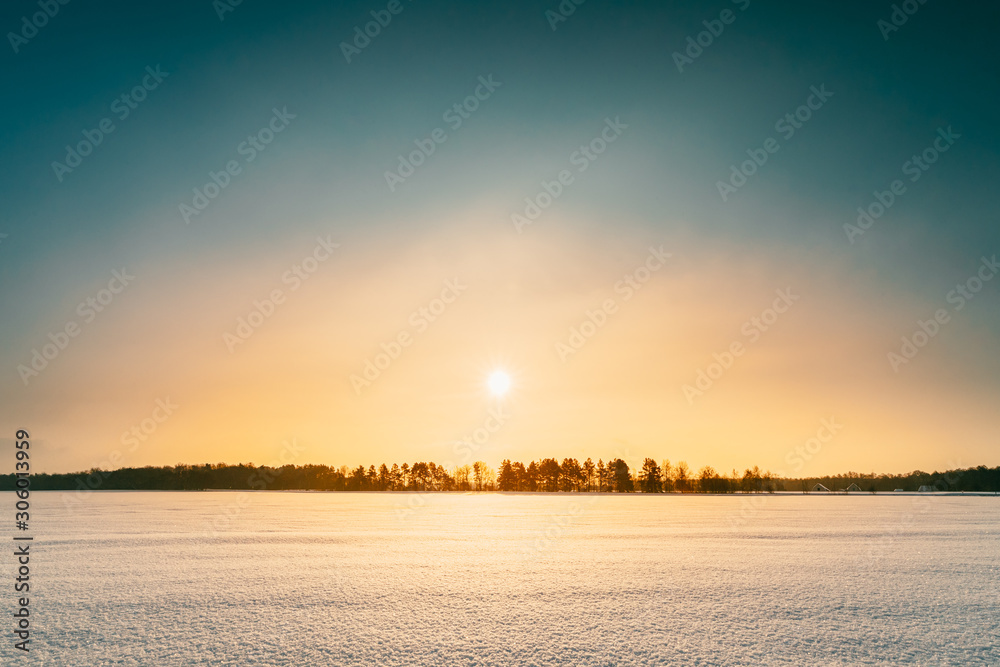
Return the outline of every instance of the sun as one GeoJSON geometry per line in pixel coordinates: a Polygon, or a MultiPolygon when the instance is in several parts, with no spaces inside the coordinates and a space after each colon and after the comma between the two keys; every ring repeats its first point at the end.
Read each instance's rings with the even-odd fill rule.
{"type": "Polygon", "coordinates": [[[494,396],[500,397],[506,394],[510,388],[511,384],[511,379],[508,373],[502,370],[497,370],[490,375],[488,381],[488,385],[491,392],[494,396]]]}

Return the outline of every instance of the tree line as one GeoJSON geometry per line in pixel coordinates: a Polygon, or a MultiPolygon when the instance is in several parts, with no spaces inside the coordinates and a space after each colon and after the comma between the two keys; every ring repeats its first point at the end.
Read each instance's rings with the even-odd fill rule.
{"type": "MultiPolygon", "coordinates": [[[[272,467],[249,464],[213,464],[90,470],[78,473],[32,474],[32,488],[38,490],[90,491],[97,490],[204,490],[208,489],[271,490],[370,491],[632,492],[651,493],[772,493],[776,491],[810,491],[818,482],[834,492],[856,483],[863,491],[881,492],[894,490],[917,491],[921,486],[943,491],[1000,492],[1000,468],[979,467],[932,473],[917,471],[900,475],[867,475],[851,472],[835,476],[789,479],[755,467],[722,475],[709,465],[694,472],[683,460],[675,465],[646,458],[640,468],[634,470],[623,460],[616,457],[603,461],[546,458],[527,463],[505,459],[496,471],[482,461],[449,469],[431,462],[422,462],[350,468],[313,465],[272,467]]],[[[0,475],[0,490],[14,490],[14,474],[0,475]]]]}
{"type": "Polygon", "coordinates": [[[633,472],[621,458],[612,458],[606,463],[600,458],[596,464],[589,458],[581,464],[576,458],[565,458],[560,462],[551,458],[531,462],[526,466],[520,462],[502,461],[498,475],[496,489],[500,491],[587,492],[699,493],[773,492],[780,489],[780,480],[769,471],[762,471],[756,466],[741,473],[735,470],[729,475],[722,475],[709,465],[696,472],[682,461],[675,466],[666,460],[659,464],[653,458],[645,458],[642,467],[633,472]]]}
{"type": "Polygon", "coordinates": [[[797,491],[813,489],[817,483],[833,491],[847,488],[852,484],[857,484],[861,490],[875,493],[882,492],[889,492],[899,489],[906,491],[917,491],[922,487],[944,492],[1000,492],[1000,466],[992,468],[982,465],[977,467],[930,473],[919,470],[902,474],[868,474],[853,472],[831,476],[811,477],[784,480],[785,489],[797,491]]]}

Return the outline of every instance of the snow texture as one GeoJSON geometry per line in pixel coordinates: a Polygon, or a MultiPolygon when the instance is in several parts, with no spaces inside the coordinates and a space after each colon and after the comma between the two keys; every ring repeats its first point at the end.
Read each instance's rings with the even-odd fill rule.
{"type": "MultiPolygon", "coordinates": [[[[1000,664],[1000,499],[987,497],[795,496],[741,497],[569,494],[174,493],[94,492],[67,506],[71,493],[32,493],[35,542],[32,547],[32,653],[26,665],[195,665],[522,666],[1000,664]]],[[[0,648],[0,664],[19,661],[9,639],[0,648]]],[[[13,592],[3,602],[12,611],[13,592]]]]}

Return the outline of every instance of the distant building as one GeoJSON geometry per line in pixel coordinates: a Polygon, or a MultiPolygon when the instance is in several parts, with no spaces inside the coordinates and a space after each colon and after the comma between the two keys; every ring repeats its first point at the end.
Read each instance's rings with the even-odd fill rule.
{"type": "Polygon", "coordinates": [[[936,491],[935,487],[927,485],[923,485],[918,488],[918,492],[924,493],[927,492],[934,492],[936,491]]]}
{"type": "Polygon", "coordinates": [[[905,490],[901,488],[896,488],[898,489],[894,489],[894,492],[902,492],[905,490]]]}
{"type": "Polygon", "coordinates": [[[819,483],[818,483],[813,486],[811,490],[813,492],[831,492],[828,488],[823,485],[819,483]]]}
{"type": "Polygon", "coordinates": [[[850,493],[851,492],[861,492],[862,490],[856,483],[852,483],[846,490],[846,492],[850,493]]]}

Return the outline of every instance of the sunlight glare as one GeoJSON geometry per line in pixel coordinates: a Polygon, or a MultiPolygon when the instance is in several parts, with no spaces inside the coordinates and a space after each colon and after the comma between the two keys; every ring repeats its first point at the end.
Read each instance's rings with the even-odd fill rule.
{"type": "Polygon", "coordinates": [[[501,370],[496,370],[489,378],[488,383],[491,393],[496,396],[503,396],[509,390],[511,383],[510,376],[505,372],[501,370]]]}

